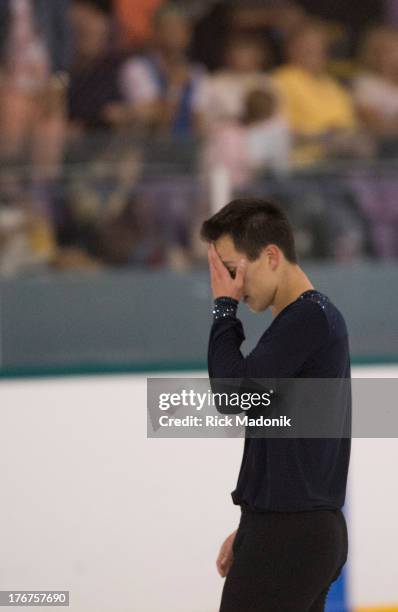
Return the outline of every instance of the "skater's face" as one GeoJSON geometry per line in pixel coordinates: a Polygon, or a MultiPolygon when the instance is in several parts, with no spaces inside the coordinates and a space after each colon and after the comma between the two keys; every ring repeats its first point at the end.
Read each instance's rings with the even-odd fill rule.
{"type": "Polygon", "coordinates": [[[258,258],[251,262],[246,253],[236,250],[232,238],[225,234],[215,241],[216,250],[225,266],[229,271],[233,278],[239,261],[244,257],[247,261],[243,295],[243,300],[252,312],[260,312],[265,310],[272,304],[277,287],[282,263],[283,255],[280,249],[275,245],[268,245],[263,248],[258,258]]]}

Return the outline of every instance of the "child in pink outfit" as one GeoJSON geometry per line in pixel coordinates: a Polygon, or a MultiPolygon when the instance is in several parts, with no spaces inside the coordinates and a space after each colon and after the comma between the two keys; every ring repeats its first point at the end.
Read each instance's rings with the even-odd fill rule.
{"type": "Polygon", "coordinates": [[[214,126],[209,132],[203,154],[203,163],[206,171],[210,171],[215,168],[223,168],[229,175],[231,189],[244,187],[252,180],[259,171],[269,170],[277,173],[288,170],[291,144],[290,134],[288,124],[278,107],[278,102],[274,92],[270,89],[254,89],[247,94],[245,101],[245,111],[240,120],[231,120],[214,126]]]}

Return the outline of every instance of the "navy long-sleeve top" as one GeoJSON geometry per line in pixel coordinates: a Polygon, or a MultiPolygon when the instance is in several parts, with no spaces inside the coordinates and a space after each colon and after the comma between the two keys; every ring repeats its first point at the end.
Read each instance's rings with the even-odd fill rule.
{"type": "MultiPolygon", "coordinates": [[[[239,348],[245,339],[242,323],[236,316],[238,301],[219,297],[215,301],[215,316],[210,332],[208,351],[208,370],[210,379],[245,378],[251,379],[282,378],[338,378],[351,379],[348,333],[343,316],[327,296],[312,288],[304,292],[278,314],[260,338],[254,349],[245,357],[239,348]],[[221,317],[217,309],[225,314],[221,317]]],[[[231,495],[234,504],[249,507],[255,511],[297,511],[340,508],[344,505],[350,456],[351,438],[246,438],[237,485],[231,495]]]]}

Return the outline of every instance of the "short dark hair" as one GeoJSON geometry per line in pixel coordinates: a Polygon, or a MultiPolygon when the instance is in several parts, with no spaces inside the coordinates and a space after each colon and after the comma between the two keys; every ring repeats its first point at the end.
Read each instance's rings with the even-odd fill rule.
{"type": "Polygon", "coordinates": [[[100,12],[107,16],[113,16],[113,4],[112,0],[73,0],[72,4],[80,4],[88,6],[91,8],[100,12]]]}
{"type": "Polygon", "coordinates": [[[291,263],[297,263],[297,258],[292,227],[285,213],[277,204],[262,198],[241,198],[232,201],[202,224],[200,236],[205,242],[214,242],[224,235],[229,235],[232,239],[236,250],[245,253],[250,261],[257,260],[263,248],[270,244],[275,244],[280,248],[287,260],[291,263]]]}

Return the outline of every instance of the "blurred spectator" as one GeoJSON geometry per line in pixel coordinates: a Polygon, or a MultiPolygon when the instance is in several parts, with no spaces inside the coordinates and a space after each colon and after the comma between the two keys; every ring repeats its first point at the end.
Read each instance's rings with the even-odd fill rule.
{"type": "Polygon", "coordinates": [[[385,7],[385,15],[387,22],[391,25],[398,27],[398,5],[396,1],[397,0],[386,0],[384,1],[385,7]]]}
{"type": "Polygon", "coordinates": [[[368,223],[373,252],[377,257],[388,258],[398,258],[398,184],[395,166],[390,167],[386,165],[381,167],[367,168],[349,168],[347,174],[347,181],[352,192],[355,196],[361,210],[368,223]]]}
{"type": "Polygon", "coordinates": [[[2,136],[0,150],[3,166],[19,164],[19,168],[1,184],[1,197],[6,215],[14,209],[22,212],[26,219],[16,232],[11,232],[5,250],[9,253],[19,253],[15,258],[15,270],[29,263],[42,265],[51,260],[55,247],[52,224],[50,194],[52,180],[59,178],[66,125],[65,116],[65,92],[70,55],[70,34],[67,16],[68,0],[55,0],[49,4],[43,0],[3,0],[0,4],[0,39],[1,43],[0,74],[0,128],[2,136]],[[28,171],[22,181],[20,174],[26,167],[28,171]],[[25,255],[19,250],[24,243],[25,255]]]}
{"type": "Polygon", "coordinates": [[[167,251],[160,227],[151,219],[147,220],[139,209],[139,203],[132,198],[119,213],[105,222],[99,223],[93,245],[97,256],[107,265],[125,266],[130,265],[144,265],[150,267],[165,265],[167,251]]]}
{"type": "Polygon", "coordinates": [[[220,167],[228,172],[231,186],[234,189],[246,186],[259,173],[269,171],[280,173],[287,169],[289,164],[290,144],[290,136],[288,124],[280,111],[278,101],[274,92],[270,89],[255,89],[249,92],[244,101],[244,113],[240,120],[230,121],[217,126],[210,132],[204,155],[204,167],[207,172],[220,167]]]}
{"type": "Polygon", "coordinates": [[[60,157],[63,127],[63,99],[65,80],[62,75],[68,68],[70,56],[70,42],[67,15],[68,0],[54,0],[49,4],[41,0],[3,0],[0,4],[0,126],[2,137],[0,148],[3,157],[14,158],[29,152],[34,163],[44,165],[56,164],[60,157]]]}
{"type": "Polygon", "coordinates": [[[171,3],[160,8],[156,13],[154,19],[155,38],[153,47],[145,54],[127,61],[122,71],[121,80],[126,104],[113,110],[120,123],[139,121],[156,129],[160,133],[187,136],[196,130],[198,108],[197,99],[198,91],[204,75],[202,68],[190,63],[187,53],[191,37],[191,25],[183,10],[177,4],[171,3]]]}
{"type": "Polygon", "coordinates": [[[218,122],[230,119],[239,119],[244,112],[245,100],[247,94],[251,89],[269,86],[270,81],[264,72],[270,62],[269,52],[262,38],[247,34],[232,34],[227,42],[224,54],[224,61],[222,69],[205,79],[202,85],[199,98],[202,118],[204,127],[210,127],[218,122]]]}
{"type": "Polygon", "coordinates": [[[230,17],[233,8],[229,0],[217,0],[211,3],[194,24],[190,49],[190,54],[194,61],[201,63],[210,71],[220,69],[224,62],[224,51],[228,35],[231,31],[230,17]]]}
{"type": "Polygon", "coordinates": [[[303,22],[306,16],[304,11],[294,0],[237,0],[233,2],[226,0],[220,0],[213,3],[197,22],[194,29],[193,43],[191,51],[194,58],[207,66],[210,71],[221,69],[224,63],[224,50],[229,37],[239,34],[261,37],[272,53],[272,59],[275,64],[280,64],[282,59],[282,52],[287,36],[303,22]]]}
{"type": "Polygon", "coordinates": [[[158,228],[147,222],[148,214],[144,211],[138,210],[139,204],[133,199],[133,191],[140,168],[140,158],[127,140],[120,135],[110,141],[108,146],[85,168],[85,172],[69,181],[67,192],[67,199],[63,202],[62,213],[57,228],[57,236],[60,247],[56,261],[57,267],[68,268],[87,263],[123,265],[130,263],[143,263],[151,266],[154,255],[159,256],[159,245],[154,238],[158,228]],[[116,157],[117,163],[111,163],[116,157]]]}
{"type": "MultiPolygon", "coordinates": [[[[362,50],[363,72],[358,75],[354,82],[354,94],[360,115],[366,127],[379,137],[381,155],[395,159],[398,153],[398,32],[396,28],[383,26],[372,29],[365,38],[362,50]]],[[[398,257],[398,185],[395,169],[387,167],[376,168],[372,171],[351,170],[349,174],[351,188],[355,194],[361,208],[369,223],[374,251],[379,257],[398,257]]]]}
{"type": "Polygon", "coordinates": [[[398,28],[381,26],[371,30],[364,39],[361,57],[363,69],[355,79],[353,88],[354,96],[360,116],[367,128],[383,139],[386,145],[390,141],[393,148],[395,143],[395,152],[397,152],[398,128],[398,28]]]}
{"type": "Polygon", "coordinates": [[[69,92],[68,96],[69,116],[75,131],[111,126],[111,122],[107,114],[108,109],[114,103],[122,100],[122,94],[119,87],[119,72],[123,58],[119,52],[115,52],[111,46],[111,36],[113,20],[111,0],[73,0],[71,15],[71,20],[74,39],[74,61],[72,66],[69,92]]]}
{"type": "Polygon", "coordinates": [[[299,4],[294,0],[251,0],[248,2],[237,2],[231,16],[231,25],[235,30],[252,34],[261,35],[263,39],[268,41],[268,45],[272,51],[274,65],[279,65],[283,63],[284,59],[284,50],[288,39],[292,33],[304,25],[307,18],[307,14],[299,4]]]}
{"type": "Polygon", "coordinates": [[[310,14],[329,22],[338,22],[344,25],[348,30],[352,42],[351,49],[352,53],[355,49],[361,33],[371,24],[381,22],[384,16],[384,4],[385,0],[361,0],[361,2],[350,2],[346,0],[297,0],[298,3],[310,14]]]}
{"type": "Polygon", "coordinates": [[[53,236],[48,232],[49,228],[37,219],[32,217],[28,208],[19,200],[6,207],[3,201],[0,207],[0,276],[13,276],[18,273],[24,272],[43,271],[54,252],[53,236]],[[51,243],[51,253],[48,252],[48,248],[43,248],[44,244],[48,247],[51,243]]]}
{"type": "Polygon", "coordinates": [[[353,104],[349,95],[337,81],[327,74],[326,69],[328,58],[328,39],[322,26],[316,22],[309,22],[306,26],[291,36],[287,49],[288,64],[275,71],[274,78],[283,99],[291,127],[295,133],[297,144],[295,159],[299,162],[312,162],[327,157],[353,155],[368,153],[367,143],[361,140],[356,132],[357,126],[353,104]]]}
{"type": "Polygon", "coordinates": [[[153,34],[152,24],[154,15],[156,11],[166,0],[114,0],[115,12],[118,21],[122,36],[122,42],[128,47],[141,47],[152,42],[153,34]]]}
{"type": "Polygon", "coordinates": [[[1,61],[4,62],[4,56],[10,53],[9,44],[10,29],[15,23],[15,15],[31,11],[28,18],[30,22],[29,27],[34,29],[41,39],[49,56],[51,72],[67,71],[70,63],[72,49],[69,24],[67,16],[70,0],[35,0],[30,0],[26,3],[19,0],[3,0],[0,4],[0,53],[1,61]]]}

